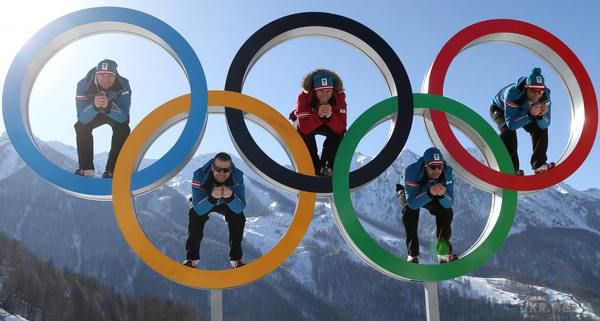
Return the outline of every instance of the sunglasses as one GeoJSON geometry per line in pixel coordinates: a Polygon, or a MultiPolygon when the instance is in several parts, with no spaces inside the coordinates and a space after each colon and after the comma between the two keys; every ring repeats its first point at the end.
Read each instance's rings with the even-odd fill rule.
{"type": "Polygon", "coordinates": [[[535,94],[540,94],[544,92],[544,90],[540,89],[527,89],[531,92],[535,94]]]}
{"type": "Polygon", "coordinates": [[[212,170],[215,172],[223,173],[227,173],[231,172],[231,167],[224,168],[220,167],[217,166],[213,164],[212,166],[212,170]]]}
{"type": "Polygon", "coordinates": [[[431,165],[426,167],[430,168],[432,170],[440,170],[442,169],[442,165],[431,165]]]}

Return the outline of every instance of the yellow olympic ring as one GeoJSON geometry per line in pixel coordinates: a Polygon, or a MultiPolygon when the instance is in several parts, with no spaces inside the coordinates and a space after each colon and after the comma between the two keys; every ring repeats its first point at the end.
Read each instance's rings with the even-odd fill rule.
{"type": "MultiPolygon", "coordinates": [[[[228,270],[203,270],[186,267],[170,258],[155,247],[146,236],[141,228],[137,219],[132,197],[131,184],[132,173],[137,170],[138,160],[149,144],[148,138],[158,136],[157,132],[167,130],[165,125],[174,119],[178,121],[186,117],[190,107],[190,95],[188,94],[171,100],[154,110],[139,123],[127,139],[118,157],[113,180],[113,205],[118,225],[125,239],[136,254],[156,272],[173,281],[193,288],[221,289],[241,286],[252,282],[270,273],[283,263],[294,251],[305,235],[311,220],[316,202],[316,193],[299,192],[298,202],[293,219],[285,235],[272,249],[256,260],[240,268],[228,270]]],[[[208,98],[209,112],[219,112],[218,106],[228,106],[254,115],[277,133],[291,152],[294,163],[300,173],[307,175],[314,175],[314,170],[307,147],[290,123],[274,109],[263,102],[251,97],[236,92],[220,91],[209,91],[208,98]]]]}

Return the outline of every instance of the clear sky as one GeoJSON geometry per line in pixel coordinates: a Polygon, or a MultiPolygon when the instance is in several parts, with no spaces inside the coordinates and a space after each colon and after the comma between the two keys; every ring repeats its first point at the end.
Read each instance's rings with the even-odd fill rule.
{"type": "MultiPolygon", "coordinates": [[[[476,22],[496,18],[513,18],[536,24],[557,36],[573,50],[585,66],[597,90],[600,77],[599,45],[597,39],[600,24],[596,16],[599,6],[595,0],[575,1],[506,1],[500,2],[458,1],[172,1],[38,1],[21,0],[4,7],[0,14],[0,38],[3,42],[0,54],[0,86],[4,84],[6,73],[19,48],[37,31],[52,20],[79,9],[100,6],[120,6],[140,10],[155,16],[169,24],[185,37],[194,49],[204,68],[209,89],[223,89],[229,66],[238,49],[256,30],[271,21],[289,14],[310,11],[321,11],[343,15],[366,25],[387,41],[399,56],[408,72],[414,92],[419,92],[425,73],[445,42],[463,28],[476,22]]],[[[33,134],[45,141],[56,140],[75,146],[73,125],[76,120],[74,100],[76,82],[102,58],[111,58],[119,63],[119,72],[131,81],[133,96],[131,120],[133,127],[151,110],[170,99],[189,92],[187,79],[173,58],[151,41],[131,35],[112,33],[92,36],[72,43],[53,57],[41,72],[32,91],[29,112],[33,134]]],[[[334,69],[343,78],[347,93],[349,122],[355,120],[362,111],[389,96],[382,75],[366,56],[346,43],[323,37],[303,37],[288,41],[267,52],[256,64],[247,77],[244,92],[269,104],[286,116],[293,108],[303,75],[316,68],[334,69]]],[[[559,158],[567,144],[570,124],[570,109],[566,89],[557,75],[546,62],[524,48],[502,43],[490,43],[474,47],[462,53],[453,63],[446,80],[445,95],[466,104],[489,120],[489,103],[500,88],[526,74],[535,66],[541,67],[552,92],[553,123],[550,128],[549,159],[554,160],[559,158]]],[[[224,150],[237,154],[231,142],[223,116],[210,116],[204,138],[197,153],[206,153],[224,150]]],[[[597,143],[583,166],[566,181],[577,188],[600,187],[593,164],[600,164],[600,150],[597,143]]],[[[267,153],[282,163],[290,162],[283,150],[267,132],[258,126],[250,126],[252,134],[267,153]]],[[[384,123],[367,135],[359,146],[358,151],[373,156],[383,147],[390,123],[384,123]]],[[[158,158],[172,145],[181,130],[181,124],[167,131],[149,150],[147,157],[158,158]]],[[[407,147],[419,153],[430,146],[420,119],[416,117],[407,147]]],[[[111,131],[106,126],[95,130],[95,152],[108,151],[111,131]]],[[[521,130],[519,142],[522,168],[529,171],[530,138],[521,130]]],[[[0,121],[0,132],[5,131],[4,123],[0,121]]],[[[473,145],[462,137],[465,146],[473,145]]]]}

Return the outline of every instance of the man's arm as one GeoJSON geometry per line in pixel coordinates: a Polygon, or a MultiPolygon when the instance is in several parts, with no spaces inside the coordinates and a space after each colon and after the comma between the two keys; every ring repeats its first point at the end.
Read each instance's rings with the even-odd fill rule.
{"type": "Polygon", "coordinates": [[[202,215],[208,213],[215,205],[214,200],[204,186],[201,185],[200,178],[198,174],[194,173],[192,184],[192,205],[194,209],[198,215],[202,215]]]}
{"type": "Polygon", "coordinates": [[[505,107],[505,119],[506,125],[510,130],[515,130],[524,126],[531,122],[531,118],[529,113],[529,109],[528,102],[520,105],[515,101],[521,96],[521,92],[515,87],[513,87],[503,93],[503,103],[505,107]],[[526,106],[522,106],[525,104],[526,106]]]}
{"type": "Polygon", "coordinates": [[[328,127],[338,135],[343,133],[346,131],[347,121],[347,115],[346,111],[347,106],[345,98],[345,93],[341,92],[336,95],[336,104],[332,108],[332,113],[327,124],[328,127]]]}
{"type": "Polygon", "coordinates": [[[243,178],[241,178],[237,185],[232,187],[232,195],[225,199],[227,206],[234,212],[238,214],[243,212],[245,208],[246,204],[245,197],[245,189],[243,181],[243,178]]]}
{"type": "Polygon", "coordinates": [[[438,200],[441,206],[445,208],[450,208],[452,207],[454,202],[453,187],[454,186],[453,181],[453,176],[452,171],[451,169],[447,169],[447,171],[444,176],[446,177],[446,181],[444,185],[445,185],[446,191],[438,200]]]}
{"type": "Polygon", "coordinates": [[[97,115],[97,110],[94,105],[94,100],[93,96],[90,97],[81,95],[76,96],[76,100],[77,116],[79,121],[83,123],[88,123],[97,115]]]}
{"type": "Polygon", "coordinates": [[[131,102],[131,89],[127,80],[123,78],[120,78],[121,84],[123,88],[118,91],[111,91],[107,94],[109,102],[109,106],[106,110],[107,115],[119,122],[123,122],[129,119],[129,115],[131,102]]]}
{"type": "Polygon", "coordinates": [[[540,102],[544,107],[542,107],[545,112],[541,116],[536,118],[536,122],[539,128],[544,129],[549,127],[551,122],[551,106],[550,93],[550,89],[547,88],[540,102]]]}
{"type": "MultiPolygon", "coordinates": [[[[506,101],[505,103],[506,107],[505,112],[505,116],[506,126],[510,129],[515,130],[527,125],[531,122],[531,115],[529,114],[528,107],[519,106],[512,102],[506,101]]],[[[529,104],[526,101],[525,104],[529,104]]]]}
{"type": "Polygon", "coordinates": [[[129,115],[130,108],[131,102],[131,89],[127,90],[120,91],[114,95],[113,99],[109,99],[111,106],[111,110],[118,110],[124,114],[129,115]]]}
{"type": "Polygon", "coordinates": [[[407,201],[407,205],[412,209],[417,209],[424,206],[432,200],[431,196],[429,195],[428,186],[422,185],[419,182],[420,178],[417,173],[414,172],[418,170],[412,165],[406,168],[405,175],[405,186],[407,201]]]}
{"type": "Polygon", "coordinates": [[[536,120],[536,122],[539,128],[543,129],[548,128],[551,122],[551,114],[550,103],[551,105],[550,101],[547,105],[547,112],[540,117],[539,116],[536,120]]]}
{"type": "Polygon", "coordinates": [[[76,105],[78,121],[82,123],[86,124],[90,122],[94,119],[97,114],[99,109],[94,105],[95,95],[94,90],[95,86],[93,85],[95,78],[95,68],[91,68],[87,73],[85,77],[78,82],[76,88],[76,105]]]}
{"type": "Polygon", "coordinates": [[[301,133],[305,134],[310,134],[323,124],[317,113],[313,111],[309,103],[310,95],[307,93],[302,92],[298,97],[296,107],[296,115],[298,119],[298,127],[301,133]]]}
{"type": "Polygon", "coordinates": [[[86,92],[88,88],[87,87],[86,79],[82,79],[77,85],[76,96],[76,104],[77,114],[78,120],[82,123],[88,123],[97,115],[98,111],[94,104],[94,100],[95,96],[86,92]]]}

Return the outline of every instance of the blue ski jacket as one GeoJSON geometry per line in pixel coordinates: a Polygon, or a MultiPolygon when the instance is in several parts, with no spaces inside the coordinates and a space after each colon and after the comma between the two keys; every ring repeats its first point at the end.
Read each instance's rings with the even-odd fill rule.
{"type": "Polygon", "coordinates": [[[92,68],[83,79],[78,82],[76,92],[76,104],[78,121],[86,125],[93,120],[97,114],[102,113],[122,124],[129,119],[129,114],[131,102],[131,88],[127,79],[117,74],[115,82],[109,90],[104,91],[110,103],[107,108],[97,108],[94,104],[94,97],[102,92],[96,82],[96,75],[95,77],[96,68],[92,68]]]}
{"type": "Polygon", "coordinates": [[[192,190],[192,205],[195,211],[199,215],[204,215],[210,212],[214,207],[225,204],[236,214],[241,214],[246,206],[245,195],[245,190],[243,178],[243,172],[237,168],[232,164],[232,172],[230,177],[225,183],[226,186],[230,187],[233,193],[232,197],[228,199],[222,198],[215,200],[210,197],[213,186],[208,186],[206,185],[212,172],[211,168],[214,161],[212,159],[193,173],[192,190]]]}
{"type": "Polygon", "coordinates": [[[533,122],[537,123],[538,127],[542,129],[549,127],[551,120],[551,110],[550,89],[546,87],[543,94],[538,103],[542,104],[546,104],[548,108],[548,112],[542,116],[533,116],[529,114],[529,108],[530,108],[525,88],[525,84],[527,77],[520,77],[516,83],[508,85],[500,90],[491,103],[504,111],[506,124],[509,129],[515,130],[533,122]]]}
{"type": "Polygon", "coordinates": [[[440,152],[435,148],[431,148],[426,151],[424,156],[420,158],[414,163],[408,166],[405,170],[404,184],[406,193],[407,202],[407,206],[413,209],[417,209],[426,205],[433,200],[437,199],[442,207],[447,208],[451,208],[454,202],[453,189],[453,174],[452,169],[443,159],[440,152]],[[428,156],[437,150],[439,156],[439,160],[443,161],[443,169],[442,173],[438,179],[428,179],[425,166],[428,162],[428,156]],[[433,185],[439,183],[446,187],[446,193],[441,196],[435,196],[429,193],[429,188],[433,185]]]}

